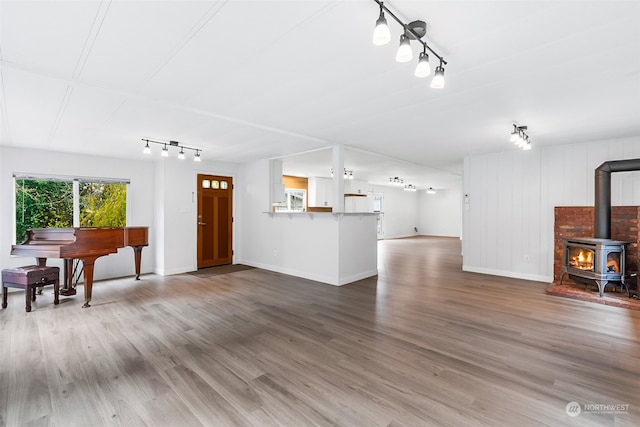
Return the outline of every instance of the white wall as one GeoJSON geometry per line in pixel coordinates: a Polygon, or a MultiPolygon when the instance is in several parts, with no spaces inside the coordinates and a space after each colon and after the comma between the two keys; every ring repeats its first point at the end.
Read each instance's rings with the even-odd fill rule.
{"type": "MultiPolygon", "coordinates": [[[[131,180],[128,190],[128,225],[149,226],[149,246],[143,249],[142,273],[155,272],[165,275],[197,270],[197,208],[196,178],[198,173],[231,176],[237,182],[237,165],[228,163],[182,161],[175,158],[159,158],[153,161],[130,160],[5,147],[0,147],[0,184],[2,192],[0,208],[0,247],[7,248],[0,253],[0,267],[4,268],[35,263],[35,260],[9,256],[14,234],[13,172],[49,175],[120,178],[131,180]]],[[[114,254],[99,258],[95,266],[95,280],[132,275],[134,271],[133,252],[125,248],[114,254]]],[[[239,202],[234,193],[234,216],[238,209],[239,202]]],[[[49,260],[48,264],[62,266],[62,260],[49,260]]],[[[234,250],[237,245],[236,226],[234,222],[234,250]]]]}
{"type": "MultiPolygon", "coordinates": [[[[640,158],[640,137],[625,139],[580,143],[548,147],[537,147],[531,151],[511,150],[506,152],[465,158],[463,194],[467,194],[469,198],[468,208],[463,209],[463,270],[549,282],[553,281],[554,215],[554,206],[594,206],[594,170],[605,161],[640,158]]],[[[640,172],[623,172],[612,174],[612,205],[640,205],[640,172]]]]}
{"type": "Polygon", "coordinates": [[[383,194],[383,202],[382,206],[383,214],[383,238],[386,239],[410,237],[421,234],[419,213],[418,192],[410,192],[404,191],[402,187],[382,186],[375,186],[371,188],[372,192],[383,194]],[[418,233],[413,229],[418,227],[418,233]]]}
{"type": "MultiPolygon", "coordinates": [[[[10,255],[11,245],[15,244],[14,235],[15,231],[14,204],[15,193],[13,173],[91,177],[120,178],[130,180],[127,197],[128,226],[154,226],[154,216],[153,171],[151,163],[132,160],[119,159],[7,147],[0,147],[0,192],[1,196],[0,213],[0,268],[7,268],[33,264],[35,260],[10,255]]],[[[125,248],[114,254],[99,258],[95,264],[95,279],[111,277],[129,276],[135,273],[133,250],[125,248]]],[[[155,241],[152,227],[149,234],[150,246],[143,249],[141,270],[143,274],[152,271],[155,247],[155,241]]],[[[48,260],[48,265],[62,266],[62,260],[48,260]]]]}
{"type": "Polygon", "coordinates": [[[461,237],[462,227],[462,202],[461,187],[456,188],[438,189],[435,194],[428,194],[423,190],[418,191],[418,199],[419,223],[418,230],[421,235],[456,237],[461,237]]]}
{"type": "MultiPolygon", "coordinates": [[[[230,163],[182,161],[175,158],[160,158],[155,163],[154,175],[155,179],[156,205],[156,225],[158,237],[158,255],[156,259],[155,270],[158,274],[167,275],[182,273],[197,270],[197,174],[205,174],[227,176],[233,177],[236,186],[238,165],[230,163]]],[[[237,193],[234,189],[233,198],[233,214],[235,218],[238,209],[237,193]]],[[[232,241],[234,252],[238,241],[236,234],[236,222],[234,222],[232,241]]]]}

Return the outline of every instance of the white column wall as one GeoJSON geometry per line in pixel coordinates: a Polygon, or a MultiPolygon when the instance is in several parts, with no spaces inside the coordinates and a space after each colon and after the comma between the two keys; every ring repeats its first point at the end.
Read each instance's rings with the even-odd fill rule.
{"type": "MultiPolygon", "coordinates": [[[[539,146],[530,151],[512,150],[505,152],[465,158],[463,194],[467,194],[469,198],[468,210],[463,209],[463,270],[548,282],[553,280],[554,206],[594,206],[594,170],[605,161],[640,158],[640,136],[626,139],[588,142],[547,147],[539,146]]],[[[640,172],[622,172],[612,174],[612,205],[640,205],[640,172]]]]}

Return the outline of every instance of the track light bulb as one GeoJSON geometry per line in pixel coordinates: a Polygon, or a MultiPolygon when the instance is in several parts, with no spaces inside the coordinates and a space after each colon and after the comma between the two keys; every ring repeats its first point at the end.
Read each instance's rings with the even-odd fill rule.
{"type": "Polygon", "coordinates": [[[444,86],[444,68],[441,66],[437,66],[435,70],[435,73],[430,85],[431,88],[443,88],[444,86]]]}
{"type": "Polygon", "coordinates": [[[403,34],[402,34],[400,38],[400,44],[396,56],[396,61],[402,63],[411,61],[413,59],[413,55],[409,39],[403,34]]]}
{"type": "Polygon", "coordinates": [[[510,135],[510,142],[515,143],[517,140],[518,134],[516,125],[514,123],[514,128],[510,135]]]}
{"type": "Polygon", "coordinates": [[[200,162],[201,160],[200,154],[197,150],[194,156],[194,161],[196,162],[200,162]]]}
{"type": "Polygon", "coordinates": [[[143,150],[143,153],[146,154],[150,154],[151,152],[151,150],[149,146],[149,142],[147,141],[146,145],[143,150]]]}
{"type": "Polygon", "coordinates": [[[376,26],[373,33],[373,41],[372,39],[374,45],[384,45],[390,42],[391,38],[389,29],[387,23],[383,10],[381,5],[380,12],[380,16],[376,22],[376,26]]]}
{"type": "Polygon", "coordinates": [[[168,157],[169,155],[168,149],[166,144],[165,144],[162,149],[161,154],[162,157],[168,157]]]}
{"type": "Polygon", "coordinates": [[[178,155],[178,159],[184,160],[185,159],[185,155],[183,149],[182,147],[178,155]]]}
{"type": "Polygon", "coordinates": [[[427,77],[430,73],[430,69],[428,53],[427,55],[426,52],[421,52],[419,56],[419,60],[415,70],[415,76],[421,78],[427,77]]]}

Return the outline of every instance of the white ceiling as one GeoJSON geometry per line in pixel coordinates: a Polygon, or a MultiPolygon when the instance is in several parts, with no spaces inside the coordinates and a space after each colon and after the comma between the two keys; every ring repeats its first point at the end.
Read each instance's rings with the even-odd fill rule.
{"type": "MultiPolygon", "coordinates": [[[[426,41],[447,60],[445,89],[430,89],[428,80],[413,77],[414,62],[399,65],[394,59],[400,27],[388,17],[393,41],[387,46],[373,46],[370,38],[379,10],[374,0],[298,1],[12,1],[0,0],[0,106],[2,113],[0,145],[143,159],[141,137],[164,141],[174,140],[203,150],[205,160],[239,162],[290,155],[338,144],[349,146],[346,165],[357,177],[374,181],[398,175],[421,187],[442,187],[461,174],[463,156],[515,149],[507,140],[514,121],[529,126],[533,147],[640,135],[640,1],[419,1],[391,0],[384,3],[406,22],[422,18],[428,26],[426,41]]],[[[326,149],[285,161],[285,172],[297,173],[301,163],[327,170],[326,149]]]]}

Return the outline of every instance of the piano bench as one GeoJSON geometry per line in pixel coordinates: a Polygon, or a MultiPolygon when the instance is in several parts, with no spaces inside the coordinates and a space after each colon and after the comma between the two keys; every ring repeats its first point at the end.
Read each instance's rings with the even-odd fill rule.
{"type": "Polygon", "coordinates": [[[26,312],[31,312],[31,302],[36,300],[36,288],[46,285],[53,284],[54,288],[54,304],[59,304],[59,267],[39,266],[34,265],[2,270],[2,307],[4,310],[7,306],[7,289],[8,287],[25,289],[26,312]]]}

